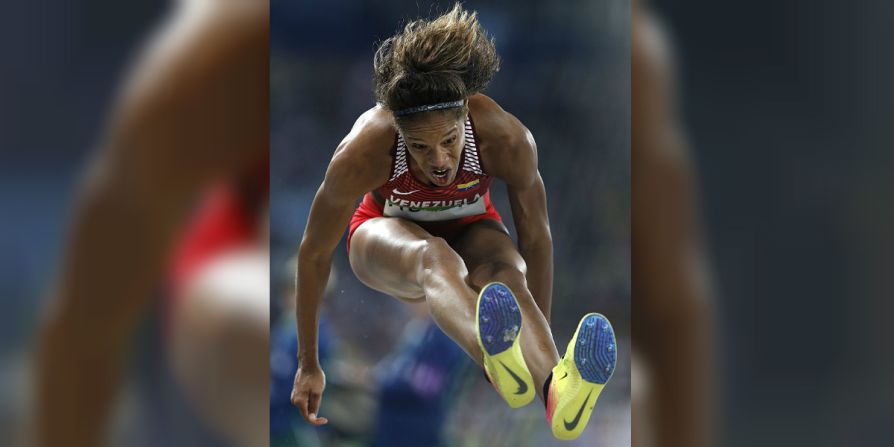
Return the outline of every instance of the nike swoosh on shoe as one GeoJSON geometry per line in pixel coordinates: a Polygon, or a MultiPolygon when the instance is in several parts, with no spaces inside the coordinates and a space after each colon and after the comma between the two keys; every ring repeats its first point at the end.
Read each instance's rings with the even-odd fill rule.
{"type": "Polygon", "coordinates": [[[574,419],[570,422],[566,421],[563,421],[565,426],[566,430],[571,431],[575,429],[578,424],[585,408],[587,405],[593,391],[591,390],[578,412],[574,419]]]}
{"type": "Polygon", "coordinates": [[[515,394],[518,395],[522,395],[526,393],[528,389],[527,385],[522,378],[509,368],[501,361],[501,365],[507,370],[512,378],[517,382],[518,388],[515,394]]]}

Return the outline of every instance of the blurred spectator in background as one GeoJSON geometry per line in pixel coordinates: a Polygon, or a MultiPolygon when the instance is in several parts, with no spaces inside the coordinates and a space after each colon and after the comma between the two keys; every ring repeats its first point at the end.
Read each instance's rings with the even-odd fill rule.
{"type": "Polygon", "coordinates": [[[31,425],[38,446],[97,446],[108,442],[125,357],[134,331],[150,307],[176,239],[199,197],[213,184],[225,183],[222,193],[205,197],[210,215],[178,258],[190,268],[175,272],[174,285],[181,297],[171,309],[170,338],[175,374],[204,419],[224,438],[239,445],[252,445],[265,431],[266,393],[266,358],[267,306],[266,242],[260,227],[265,227],[266,175],[255,174],[255,181],[244,182],[247,173],[266,172],[267,128],[267,3],[259,0],[226,2],[191,0],[179,2],[128,75],[79,190],[58,276],[42,326],[38,360],[36,417],[31,425]],[[204,230],[222,229],[204,246],[204,230]],[[241,193],[245,185],[255,185],[251,200],[241,193]]]}
{"type": "Polygon", "coordinates": [[[370,446],[378,447],[447,446],[444,434],[448,413],[456,405],[463,407],[456,392],[464,376],[479,371],[461,349],[431,319],[424,305],[413,305],[414,317],[406,326],[394,354],[380,363],[378,378],[379,394],[376,411],[377,419],[370,446]]]}
{"type": "Polygon", "coordinates": [[[634,357],[633,372],[634,446],[704,447],[711,445],[709,432],[713,391],[713,315],[698,216],[695,171],[683,132],[677,103],[673,59],[668,38],[645,2],[634,1],[632,19],[632,173],[632,267],[636,274],[633,284],[633,339],[634,357]]]}

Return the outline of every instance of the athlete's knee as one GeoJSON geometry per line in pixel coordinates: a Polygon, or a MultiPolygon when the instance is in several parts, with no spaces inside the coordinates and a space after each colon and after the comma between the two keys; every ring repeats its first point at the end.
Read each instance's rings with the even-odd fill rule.
{"type": "Polygon", "coordinates": [[[428,269],[454,262],[458,256],[451,246],[441,237],[432,236],[423,240],[422,259],[422,263],[423,267],[428,269]]]}
{"type": "Polygon", "coordinates": [[[422,272],[424,276],[433,275],[441,277],[446,275],[458,277],[462,279],[466,278],[468,273],[462,259],[448,243],[443,238],[433,236],[425,239],[422,251],[421,262],[422,272]]]}

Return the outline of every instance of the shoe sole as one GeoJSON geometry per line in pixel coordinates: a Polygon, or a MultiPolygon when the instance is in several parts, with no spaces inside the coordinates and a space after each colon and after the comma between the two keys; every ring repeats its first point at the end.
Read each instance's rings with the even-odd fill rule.
{"type": "MultiPolygon", "coordinates": [[[[573,349],[569,349],[566,355],[573,355],[567,377],[561,379],[570,381],[564,388],[562,399],[558,402],[552,419],[551,428],[555,437],[564,440],[572,440],[580,436],[586,426],[602,390],[614,371],[617,361],[617,345],[613,329],[606,317],[597,313],[592,313],[583,317],[570,343],[573,349]]],[[[554,376],[552,380],[559,380],[554,376]]]]}
{"type": "Polygon", "coordinates": [[[511,291],[505,284],[495,282],[486,285],[479,294],[476,309],[476,323],[478,343],[482,351],[486,372],[500,395],[513,408],[519,408],[531,402],[535,396],[533,380],[522,355],[519,342],[522,328],[522,316],[516,299],[511,291]]]}

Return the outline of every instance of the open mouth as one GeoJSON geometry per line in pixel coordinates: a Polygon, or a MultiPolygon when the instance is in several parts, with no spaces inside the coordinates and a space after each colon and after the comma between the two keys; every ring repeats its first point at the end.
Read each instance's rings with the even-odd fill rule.
{"type": "Polygon", "coordinates": [[[450,168],[445,168],[443,169],[434,169],[431,171],[433,179],[437,184],[443,184],[447,182],[449,178],[450,168]]]}

